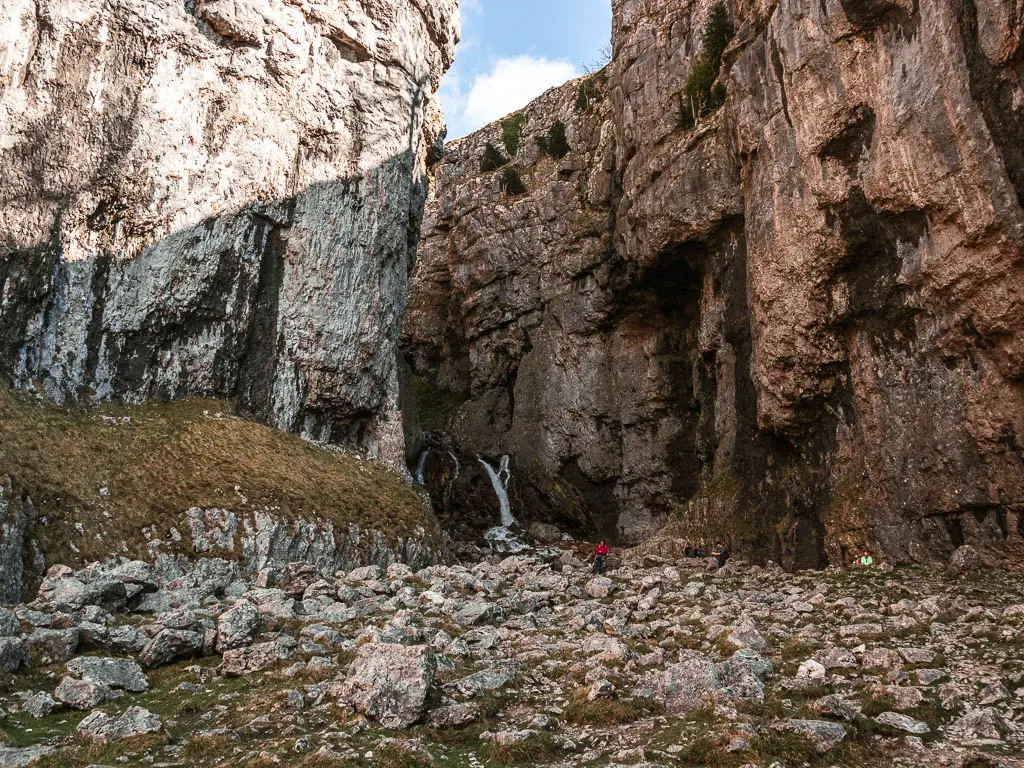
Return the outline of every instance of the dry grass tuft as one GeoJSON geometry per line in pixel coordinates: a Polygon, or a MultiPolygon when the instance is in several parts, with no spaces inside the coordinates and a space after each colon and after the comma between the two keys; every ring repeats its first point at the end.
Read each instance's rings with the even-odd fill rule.
{"type": "MultiPolygon", "coordinates": [[[[237,416],[231,403],[196,399],[131,406],[105,405],[88,409],[58,407],[0,387],[0,465],[18,493],[29,494],[40,517],[49,522],[38,527],[37,535],[48,562],[86,562],[118,553],[138,557],[146,555],[142,529],[155,525],[157,537],[166,537],[172,527],[183,530],[183,512],[193,506],[228,509],[238,514],[266,509],[286,520],[326,520],[343,529],[351,523],[401,536],[421,527],[436,535],[438,525],[422,499],[397,476],[369,462],[314,446],[294,436],[237,416]],[[77,558],[67,545],[71,542],[78,550],[77,558]]],[[[190,546],[186,536],[180,547],[190,546]]]]}

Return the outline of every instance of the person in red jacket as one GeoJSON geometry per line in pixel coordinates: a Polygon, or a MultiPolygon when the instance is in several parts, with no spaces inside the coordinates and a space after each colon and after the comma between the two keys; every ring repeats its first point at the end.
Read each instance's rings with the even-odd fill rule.
{"type": "Polygon", "coordinates": [[[597,545],[595,549],[595,557],[594,568],[597,573],[603,575],[605,567],[605,559],[609,552],[609,548],[603,539],[597,545]]]}

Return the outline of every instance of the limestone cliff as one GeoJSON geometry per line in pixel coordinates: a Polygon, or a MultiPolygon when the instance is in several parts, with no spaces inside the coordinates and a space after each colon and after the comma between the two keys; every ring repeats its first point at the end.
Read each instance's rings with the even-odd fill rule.
{"type": "Polygon", "coordinates": [[[274,425],[331,442],[351,442],[389,461],[402,457],[395,347],[405,297],[410,247],[415,246],[425,189],[424,164],[443,128],[435,97],[440,76],[451,62],[458,29],[457,0],[0,0],[0,175],[0,371],[20,388],[41,390],[58,401],[115,399],[134,403],[156,396],[195,395],[236,398],[243,409],[274,425]]]}
{"type": "MultiPolygon", "coordinates": [[[[994,551],[1020,540],[1024,493],[1024,88],[1024,14],[1013,0],[734,0],[726,5],[735,33],[720,61],[725,104],[694,121],[685,87],[700,53],[711,1],[614,0],[613,60],[603,73],[549,92],[503,128],[496,124],[450,146],[435,169],[404,330],[405,357],[433,389],[467,398],[447,423],[447,439],[464,454],[512,455],[514,502],[527,519],[573,521],[636,542],[671,520],[682,535],[727,537],[745,555],[810,566],[844,559],[855,547],[876,546],[889,558],[926,560],[968,540],[994,551]],[[488,143],[512,160],[504,170],[480,172],[488,143]],[[556,121],[565,127],[568,154],[542,151],[556,121]]],[[[454,474],[438,464],[431,482],[443,484],[454,474]]]]}

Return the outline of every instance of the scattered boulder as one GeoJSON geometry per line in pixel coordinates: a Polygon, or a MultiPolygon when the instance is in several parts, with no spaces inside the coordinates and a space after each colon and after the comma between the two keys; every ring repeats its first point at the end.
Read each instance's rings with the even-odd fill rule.
{"type": "Polygon", "coordinates": [[[5,607],[0,607],[0,638],[20,637],[21,631],[21,626],[16,614],[12,611],[5,607]]]}
{"type": "Polygon", "coordinates": [[[137,693],[148,691],[148,681],[141,667],[134,660],[125,658],[111,658],[83,656],[67,662],[66,668],[69,674],[82,680],[89,681],[112,688],[137,693]]]}
{"type": "Polygon", "coordinates": [[[119,741],[158,731],[162,728],[161,718],[143,707],[132,706],[121,715],[115,718],[101,711],[94,712],[87,716],[79,723],[76,732],[79,738],[92,743],[103,744],[119,741]]]}
{"type": "MultiPolygon", "coordinates": [[[[14,694],[18,700],[17,710],[28,714],[36,718],[44,717],[52,713],[57,708],[57,703],[51,695],[44,691],[38,691],[36,692],[17,692],[14,694]]],[[[4,765],[2,759],[0,759],[0,765],[4,765]]]]}
{"type": "Polygon", "coordinates": [[[813,746],[816,752],[824,754],[830,751],[846,738],[847,730],[845,726],[837,723],[826,721],[798,719],[788,719],[780,722],[774,726],[777,730],[796,734],[806,738],[813,746]]]}
{"type": "Polygon", "coordinates": [[[651,674],[643,681],[637,691],[637,695],[646,698],[652,698],[662,704],[671,715],[696,710],[702,706],[707,696],[722,687],[723,683],[721,674],[716,664],[709,658],[695,651],[685,650],[680,653],[681,662],[671,665],[662,671],[651,674]]]}
{"type": "Polygon", "coordinates": [[[965,544],[957,548],[951,556],[947,567],[949,572],[955,575],[964,575],[975,572],[983,567],[983,562],[980,554],[973,546],[965,544]]]}
{"type": "Polygon", "coordinates": [[[197,655],[202,651],[204,644],[204,635],[199,632],[180,629],[164,628],[142,650],[138,659],[146,668],[153,668],[167,664],[181,658],[186,658],[197,655]]]}
{"type": "Polygon", "coordinates": [[[18,670],[21,665],[27,661],[28,656],[25,644],[19,637],[0,637],[0,670],[6,673],[12,673],[18,670]]]}
{"type": "Polygon", "coordinates": [[[36,664],[43,666],[68,661],[75,653],[79,645],[80,631],[77,627],[65,629],[37,629],[28,636],[26,644],[29,655],[36,664]]]}
{"type": "Polygon", "coordinates": [[[387,728],[406,728],[419,721],[423,714],[427,699],[435,681],[436,663],[433,651],[428,646],[409,646],[394,644],[369,644],[361,647],[349,670],[340,692],[339,701],[376,720],[387,728]]]}
{"type": "Polygon", "coordinates": [[[612,579],[603,576],[599,576],[591,579],[586,585],[585,591],[588,596],[595,599],[599,599],[607,597],[615,591],[616,585],[612,579]]]}
{"type": "Polygon", "coordinates": [[[32,765],[47,755],[55,751],[57,747],[41,745],[27,747],[16,747],[0,746],[0,766],[7,768],[25,768],[32,765]]]}
{"type": "Polygon", "coordinates": [[[812,658],[801,663],[797,669],[796,678],[799,680],[822,680],[826,677],[827,671],[824,665],[812,658]]]}
{"type": "Polygon", "coordinates": [[[931,729],[927,724],[903,714],[891,711],[882,713],[873,719],[877,723],[898,730],[917,735],[925,734],[929,733],[931,729]]]}
{"type": "Polygon", "coordinates": [[[840,695],[830,694],[816,700],[811,705],[811,709],[818,714],[834,717],[838,717],[849,722],[855,721],[861,714],[860,707],[840,695]]]}
{"type": "Polygon", "coordinates": [[[218,618],[216,648],[221,653],[246,646],[251,645],[259,631],[261,623],[261,615],[256,606],[248,600],[243,599],[237,601],[218,618]]]}
{"type": "Polygon", "coordinates": [[[473,697],[489,691],[497,690],[514,681],[517,675],[514,669],[507,668],[489,669],[481,671],[455,681],[452,685],[458,693],[465,697],[473,697]]]}
{"type": "Polygon", "coordinates": [[[427,725],[437,728],[455,728],[464,727],[480,718],[480,707],[473,703],[453,703],[430,711],[426,718],[427,725]]]}
{"type": "Polygon", "coordinates": [[[992,707],[986,707],[969,711],[953,723],[952,729],[961,740],[974,740],[981,739],[998,740],[1003,738],[1013,729],[1012,725],[1005,720],[1000,712],[992,707]]]}
{"type": "Polygon", "coordinates": [[[66,675],[58,685],[53,694],[54,699],[68,707],[85,711],[90,710],[102,703],[118,696],[109,686],[89,680],[79,680],[66,675]]]}
{"type": "Polygon", "coordinates": [[[288,637],[283,637],[276,640],[245,647],[232,649],[224,652],[219,670],[224,675],[230,677],[238,677],[258,671],[274,665],[283,660],[292,658],[297,644],[294,638],[288,637]]]}

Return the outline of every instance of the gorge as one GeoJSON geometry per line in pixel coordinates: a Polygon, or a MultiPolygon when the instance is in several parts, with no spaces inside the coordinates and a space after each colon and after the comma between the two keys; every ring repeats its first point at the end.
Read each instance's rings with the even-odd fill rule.
{"type": "MultiPolygon", "coordinates": [[[[611,60],[479,130],[447,143],[439,92],[460,40],[459,0],[0,0],[0,768],[256,768],[835,768],[1024,768],[1024,5],[1021,0],[611,0],[611,60]],[[728,551],[695,556],[687,543],[724,543],[728,551]]],[[[514,0],[539,35],[571,0],[514,0]]],[[[463,0],[468,13],[493,0],[463,0]]]]}
{"type": "Polygon", "coordinates": [[[121,3],[9,0],[3,71],[3,251],[0,255],[0,366],[11,385],[69,405],[202,396],[234,401],[242,414],[323,444],[345,446],[424,480],[444,520],[479,534],[502,518],[485,465],[510,459],[509,498],[524,528],[539,524],[668,552],[681,539],[722,537],[745,556],[800,567],[840,563],[867,545],[896,563],[942,558],[966,542],[997,557],[1019,554],[1024,489],[1021,258],[1024,186],[1021,12],[1011,0],[736,0],[615,0],[611,60],[603,70],[550,91],[513,116],[442,148],[443,122],[434,93],[458,42],[456,2],[321,3],[269,0],[121,3]],[[716,6],[724,13],[712,57],[708,21],[716,6]],[[698,64],[708,82],[695,92],[698,64]]]}

